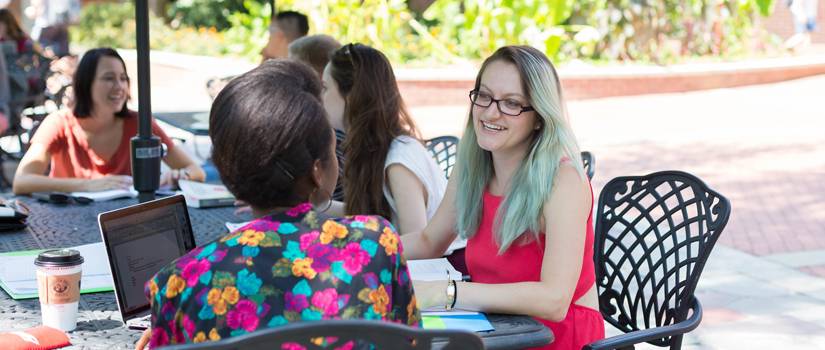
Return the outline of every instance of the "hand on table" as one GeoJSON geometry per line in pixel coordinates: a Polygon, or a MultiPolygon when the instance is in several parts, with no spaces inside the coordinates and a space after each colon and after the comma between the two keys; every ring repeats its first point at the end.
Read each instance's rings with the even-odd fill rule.
{"type": "Polygon", "coordinates": [[[90,192],[95,192],[116,189],[125,189],[132,186],[133,180],[131,176],[123,175],[107,175],[100,178],[87,180],[83,187],[83,191],[90,192]]]}
{"type": "Polygon", "coordinates": [[[178,181],[182,179],[185,180],[189,180],[190,178],[187,170],[183,169],[174,169],[161,174],[160,183],[160,187],[168,185],[174,188],[178,188],[178,181]]]}
{"type": "Polygon", "coordinates": [[[446,295],[447,282],[446,279],[443,281],[427,281],[413,280],[413,285],[415,296],[419,309],[425,309],[433,307],[438,307],[443,308],[445,305],[447,296],[446,295]]]}
{"type": "Polygon", "coordinates": [[[151,329],[146,329],[141,336],[141,337],[138,341],[135,346],[135,350],[143,350],[148,347],[147,346],[151,338],[151,329]]]}

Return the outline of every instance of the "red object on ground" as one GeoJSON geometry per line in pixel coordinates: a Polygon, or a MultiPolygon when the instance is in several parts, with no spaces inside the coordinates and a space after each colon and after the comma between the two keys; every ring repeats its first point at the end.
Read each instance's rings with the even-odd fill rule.
{"type": "Polygon", "coordinates": [[[5,350],[44,350],[61,348],[71,344],[67,335],[63,331],[46,326],[40,326],[20,331],[4,332],[0,333],[0,342],[5,350]]]}

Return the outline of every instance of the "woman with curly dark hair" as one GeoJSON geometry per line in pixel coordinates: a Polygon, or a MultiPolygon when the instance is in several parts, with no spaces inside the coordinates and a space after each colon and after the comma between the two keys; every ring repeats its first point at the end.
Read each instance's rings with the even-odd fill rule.
{"type": "Polygon", "coordinates": [[[326,213],[337,178],[337,162],[334,154],[335,138],[320,100],[321,85],[316,73],[307,66],[294,61],[273,59],[231,81],[216,98],[211,110],[209,131],[213,144],[213,159],[223,182],[237,198],[249,204],[256,219],[235,231],[199,247],[162,269],[145,286],[151,304],[152,326],[138,345],[139,350],[147,341],[151,347],[221,339],[295,322],[328,319],[373,319],[418,326],[420,317],[398,235],[386,219],[376,216],[335,217],[326,213]]]}

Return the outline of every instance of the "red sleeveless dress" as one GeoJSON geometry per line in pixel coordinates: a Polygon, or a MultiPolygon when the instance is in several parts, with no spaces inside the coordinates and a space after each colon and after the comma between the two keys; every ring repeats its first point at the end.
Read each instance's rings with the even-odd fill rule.
{"type": "MultiPolygon", "coordinates": [[[[540,275],[545,246],[544,232],[540,234],[540,238],[525,244],[516,241],[503,254],[499,255],[492,229],[496,211],[504,198],[485,192],[483,198],[483,209],[481,221],[478,231],[467,243],[466,252],[466,264],[473,282],[498,284],[540,280],[540,275]]],[[[585,246],[581,273],[569,308],[565,319],[560,322],[552,322],[548,320],[535,318],[552,330],[555,339],[552,344],[536,349],[579,350],[585,345],[604,338],[605,333],[603,320],[599,312],[591,308],[578,305],[573,303],[585,294],[595,283],[593,255],[594,235],[591,213],[587,220],[585,246]]]]}

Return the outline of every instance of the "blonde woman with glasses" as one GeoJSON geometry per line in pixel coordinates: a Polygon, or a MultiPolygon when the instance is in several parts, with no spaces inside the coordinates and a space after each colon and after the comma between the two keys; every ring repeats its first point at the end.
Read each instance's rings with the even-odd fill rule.
{"type": "Polygon", "coordinates": [[[434,217],[423,231],[401,236],[406,257],[412,259],[440,257],[457,235],[467,238],[466,263],[473,282],[432,282],[414,281],[417,298],[421,308],[437,306],[533,316],[554,331],[555,341],[543,349],[581,349],[584,345],[604,337],[604,325],[598,309],[593,260],[592,190],[581,165],[578,145],[567,120],[559,81],[554,67],[545,55],[534,48],[523,46],[508,46],[499,49],[483,63],[470,96],[471,110],[461,143],[456,167],[450,179],[445,196],[434,217]]]}

